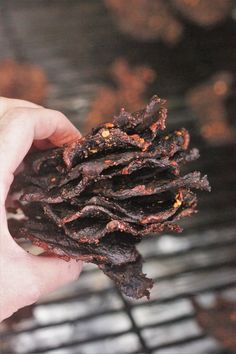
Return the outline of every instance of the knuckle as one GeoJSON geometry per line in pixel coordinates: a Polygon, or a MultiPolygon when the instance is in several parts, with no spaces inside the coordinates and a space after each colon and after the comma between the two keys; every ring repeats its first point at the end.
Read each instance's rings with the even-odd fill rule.
{"type": "Polygon", "coordinates": [[[55,117],[59,120],[63,120],[67,119],[65,115],[60,111],[56,110],[52,110],[50,109],[47,111],[50,111],[54,116],[55,117]]]}

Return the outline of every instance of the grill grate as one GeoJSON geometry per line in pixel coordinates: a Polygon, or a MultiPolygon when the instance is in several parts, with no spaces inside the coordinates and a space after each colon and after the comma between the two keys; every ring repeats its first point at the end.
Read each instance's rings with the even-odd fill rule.
{"type": "MultiPolygon", "coordinates": [[[[139,44],[121,37],[112,23],[101,1],[90,0],[70,1],[23,0],[19,3],[15,0],[10,0],[3,9],[15,32],[14,40],[19,41],[17,48],[23,48],[25,58],[42,65],[48,74],[50,83],[48,106],[64,111],[79,127],[85,117],[90,102],[104,76],[108,64],[115,58],[126,53],[130,60],[135,62],[145,54],[144,61],[153,56],[157,63],[150,59],[150,65],[157,69],[158,77],[156,87],[161,96],[170,97],[170,102],[175,102],[170,109],[169,128],[173,129],[180,125],[186,126],[193,134],[193,143],[200,148],[201,160],[191,165],[207,173],[213,189],[212,193],[200,196],[199,214],[183,222],[185,230],[183,234],[176,236],[169,234],[147,240],[139,247],[146,260],[144,270],[155,279],[155,286],[152,291],[150,301],[143,300],[133,301],[123,296],[104,275],[91,265],[87,265],[78,282],[47,297],[33,307],[32,316],[10,326],[3,323],[0,329],[2,353],[19,354],[47,353],[56,354],[89,354],[110,353],[169,354],[187,353],[198,354],[204,353],[225,354],[233,353],[223,348],[221,344],[207,334],[196,322],[195,311],[191,301],[192,297],[206,306],[212,306],[218,293],[227,298],[236,299],[236,202],[236,171],[232,169],[236,164],[236,149],[234,145],[209,146],[201,140],[196,131],[194,118],[177,96],[177,92],[181,94],[197,80],[190,73],[192,69],[200,77],[210,75],[212,61],[214,71],[224,56],[224,40],[217,35],[222,29],[217,30],[206,39],[203,31],[190,28],[191,35],[201,34],[195,47],[207,50],[213,48],[207,53],[208,66],[202,60],[202,53],[190,63],[187,55],[183,56],[181,51],[197,52],[187,35],[187,44],[180,44],[180,49],[175,49],[176,63],[181,62],[186,69],[180,80],[178,76],[178,69],[172,68],[172,80],[169,76],[169,58],[165,65],[160,58],[166,57],[168,51],[163,44],[150,45],[145,44],[139,49],[139,44]]],[[[230,69],[235,68],[236,52],[233,33],[236,24],[231,22],[224,27],[227,36],[227,44],[231,45],[231,58],[227,65],[230,69]]],[[[0,22],[1,59],[13,53],[11,39],[7,42],[4,24],[0,22]]]]}

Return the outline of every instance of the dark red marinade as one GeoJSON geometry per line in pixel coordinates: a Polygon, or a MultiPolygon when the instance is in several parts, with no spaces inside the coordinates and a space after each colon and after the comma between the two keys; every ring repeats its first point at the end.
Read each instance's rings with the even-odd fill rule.
{"type": "Polygon", "coordinates": [[[91,133],[65,147],[30,154],[26,159],[24,170],[15,181],[15,188],[21,186],[23,193],[20,206],[26,218],[21,222],[9,223],[13,236],[28,239],[51,254],[67,259],[74,258],[94,263],[113,280],[123,293],[134,298],[149,297],[149,290],[154,283],[142,273],[142,258],[134,246],[151,233],[158,233],[168,230],[178,232],[182,231],[177,221],[196,212],[197,199],[191,189],[211,190],[206,176],[201,177],[199,172],[192,172],[184,176],[180,175],[180,165],[199,157],[197,149],[188,150],[189,142],[189,133],[183,128],[166,135],[164,133],[167,111],[164,101],[155,95],[145,109],[131,114],[122,109],[119,115],[114,118],[112,123],[105,123],[93,129],[91,133]]]}

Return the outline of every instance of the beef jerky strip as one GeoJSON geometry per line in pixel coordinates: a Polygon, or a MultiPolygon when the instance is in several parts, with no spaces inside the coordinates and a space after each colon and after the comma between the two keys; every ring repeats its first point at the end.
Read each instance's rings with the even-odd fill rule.
{"type": "Polygon", "coordinates": [[[63,162],[63,149],[61,148],[56,148],[49,150],[46,156],[45,155],[44,151],[39,151],[31,153],[27,156],[25,160],[25,164],[27,168],[27,172],[30,171],[30,173],[38,174],[40,171],[40,173],[44,173],[48,171],[51,172],[53,168],[55,171],[57,166],[62,164],[63,162]]]}
{"type": "MultiPolygon", "coordinates": [[[[148,160],[153,162],[154,166],[165,165],[168,169],[168,159],[164,160],[160,159],[161,155],[166,155],[167,153],[171,156],[185,148],[186,138],[182,139],[182,137],[186,135],[184,131],[177,131],[164,138],[164,142],[160,144],[161,148],[157,146],[155,151],[149,152],[132,152],[124,154],[124,153],[109,155],[102,158],[82,163],[74,167],[64,176],[54,172],[42,176],[34,175],[33,176],[28,174],[24,175],[24,184],[32,184],[40,187],[44,190],[50,190],[57,186],[62,186],[80,177],[81,177],[80,183],[76,185],[76,187],[68,185],[65,190],[60,191],[61,194],[67,194],[67,191],[71,189],[74,191],[70,193],[70,197],[76,196],[84,190],[94,180],[104,179],[109,173],[109,177],[119,174],[127,174],[130,169],[130,173],[135,169],[142,168],[142,162],[148,164],[148,160]],[[130,164],[135,167],[129,167],[122,169],[122,165],[130,164]],[[173,144],[173,140],[177,136],[178,138],[173,144]],[[110,169],[115,166],[119,167],[115,169],[110,169]]],[[[178,163],[174,160],[169,164],[169,168],[173,170],[177,175],[179,171],[178,163]]],[[[195,159],[197,150],[195,149],[192,153],[192,160],[195,153],[195,159]]],[[[184,161],[184,157],[178,160],[178,162],[184,161]]],[[[51,153],[50,159],[56,155],[51,153]]],[[[66,167],[61,167],[62,171],[66,167]]]]}
{"type": "MultiPolygon", "coordinates": [[[[93,197],[91,201],[99,203],[101,205],[96,205],[92,204],[84,208],[86,212],[83,215],[83,208],[80,215],[71,214],[69,218],[65,217],[65,218],[59,220],[60,225],[62,225],[73,220],[75,220],[81,217],[88,217],[89,215],[86,208],[91,207],[95,212],[101,209],[97,209],[97,206],[104,205],[102,210],[105,214],[109,222],[111,214],[112,216],[111,220],[118,221],[122,220],[126,223],[145,225],[145,224],[162,223],[169,220],[171,221],[175,220],[179,220],[179,215],[177,219],[177,216],[181,210],[181,213],[183,208],[195,206],[196,202],[196,195],[184,189],[179,191],[171,201],[169,200],[166,201],[166,206],[163,205],[165,201],[162,199],[158,200],[156,195],[150,197],[153,198],[148,200],[149,206],[146,211],[144,207],[139,206],[140,200],[138,203],[137,198],[128,200],[122,200],[121,203],[115,202],[108,202],[103,198],[100,197],[98,202],[97,197],[93,197]],[[116,212],[119,210],[124,214],[129,216],[129,219],[124,217],[119,218],[119,213],[116,212]],[[112,214],[106,207],[114,208],[114,212],[112,214]]],[[[99,223],[101,219],[101,214],[98,219],[99,223]]],[[[51,208],[51,206],[47,205],[47,208],[51,208]]],[[[96,218],[94,218],[94,222],[96,222],[96,218]]]]}
{"type": "Polygon", "coordinates": [[[142,258],[140,257],[133,263],[129,263],[119,266],[114,266],[107,264],[102,264],[98,267],[108,276],[113,280],[121,291],[126,295],[137,299],[141,298],[145,296],[149,299],[150,297],[150,293],[149,289],[153,288],[153,281],[147,277],[142,271],[142,258]]]}
{"type": "MultiPolygon", "coordinates": [[[[45,192],[46,185],[51,181],[51,177],[34,178],[30,177],[28,179],[29,182],[31,182],[39,187],[38,189],[25,188],[25,192],[21,199],[24,201],[33,201],[31,202],[39,201],[49,203],[58,203],[72,198],[77,197],[87,188],[96,181],[102,180],[111,179],[111,177],[130,174],[136,171],[144,169],[146,167],[152,168],[153,172],[150,177],[154,177],[157,173],[157,172],[166,170],[175,175],[179,175],[179,167],[177,161],[170,161],[167,159],[156,160],[152,159],[147,159],[143,160],[139,160],[132,162],[126,167],[120,170],[114,171],[116,172],[111,172],[108,176],[104,174],[96,177],[92,175],[89,177],[85,177],[77,183],[72,182],[76,179],[69,182],[61,188],[57,188],[57,190],[54,190],[56,178],[52,178],[55,180],[48,189],[52,189],[49,193],[45,192]],[[44,190],[40,189],[41,186],[44,190]]],[[[183,155],[177,158],[182,161],[187,161],[195,159],[197,149],[190,155],[183,155]]],[[[139,179],[144,179],[145,177],[143,170],[139,179]]]]}
{"type": "MultiPolygon", "coordinates": [[[[100,161],[95,160],[80,164],[73,168],[67,175],[63,176],[53,173],[40,176],[36,175],[25,175],[24,180],[25,185],[34,185],[40,187],[41,189],[49,191],[56,187],[68,184],[65,188],[69,191],[71,184],[73,187],[73,181],[80,182],[80,185],[86,187],[96,180],[104,180],[120,174],[129,174],[136,170],[137,170],[146,166],[151,166],[156,168],[173,170],[174,174],[178,173],[179,169],[178,164],[171,162],[168,158],[162,159],[158,159],[146,157],[141,159],[134,155],[129,163],[123,153],[120,160],[114,161],[106,158],[100,159],[100,161]]],[[[78,184],[76,187],[77,188],[73,195],[78,195],[78,184]]],[[[80,192],[82,192],[81,186],[80,192]]]]}
{"type": "Polygon", "coordinates": [[[183,188],[185,187],[206,190],[210,190],[209,184],[206,176],[201,177],[200,172],[194,172],[186,175],[186,176],[175,179],[171,181],[164,180],[155,180],[147,184],[137,185],[133,187],[132,186],[128,189],[118,189],[116,184],[114,189],[111,181],[105,185],[101,186],[94,190],[94,193],[107,197],[111,198],[120,199],[125,199],[133,197],[141,196],[145,196],[162,193],[169,190],[175,190],[179,188],[183,188]]]}
{"type": "MultiPolygon", "coordinates": [[[[150,219],[145,222],[145,218],[143,218],[143,224],[139,224],[131,223],[115,216],[110,220],[102,220],[99,214],[95,216],[94,207],[92,211],[92,216],[88,214],[86,217],[78,218],[69,223],[62,225],[62,229],[63,229],[66,235],[73,239],[78,241],[80,244],[85,243],[97,243],[108,234],[116,231],[128,233],[136,237],[145,236],[151,233],[164,231],[162,230],[167,229],[173,229],[174,227],[168,223],[168,219],[176,213],[177,209],[173,207],[171,211],[162,212],[161,215],[153,215],[150,219]],[[91,224],[91,218],[94,221],[91,224]],[[166,220],[166,223],[163,222],[166,220]]],[[[54,218],[54,219],[58,225],[59,221],[54,218]]],[[[177,232],[180,228],[175,227],[177,232]]]]}
{"type": "Polygon", "coordinates": [[[157,132],[165,129],[165,123],[167,116],[166,101],[162,99],[161,100],[158,96],[154,96],[151,101],[146,107],[145,109],[132,113],[131,114],[122,109],[119,115],[114,117],[114,124],[121,129],[128,133],[135,133],[144,134],[145,138],[146,139],[150,132],[151,136],[148,136],[149,139],[153,140],[156,136],[157,132]]]}
{"type": "Polygon", "coordinates": [[[114,118],[113,123],[106,123],[97,129],[95,129],[85,140],[84,138],[77,142],[68,146],[64,151],[64,161],[69,168],[82,160],[95,153],[95,154],[104,149],[107,151],[121,149],[125,144],[126,151],[129,146],[138,148],[141,150],[146,150],[159,130],[165,128],[165,120],[167,115],[167,111],[165,107],[165,101],[156,96],[154,96],[151,101],[144,110],[130,114],[122,110],[119,116],[114,118]],[[149,129],[152,133],[152,139],[146,141],[144,137],[142,137],[141,133],[146,133],[149,129]],[[125,134],[131,131],[131,135],[125,134]]]}
{"type": "Polygon", "coordinates": [[[98,155],[103,153],[104,151],[109,152],[132,149],[141,150],[146,150],[149,145],[146,141],[137,134],[130,136],[124,132],[117,128],[112,128],[105,126],[98,131],[96,135],[87,137],[87,139],[83,138],[65,148],[63,155],[64,161],[67,167],[70,168],[76,164],[90,157],[94,157],[98,155]]]}
{"type": "MultiPolygon", "coordinates": [[[[64,229],[67,235],[74,239],[75,239],[82,243],[96,243],[107,234],[118,230],[124,232],[128,232],[135,236],[144,236],[152,232],[159,232],[165,229],[174,229],[179,230],[176,226],[170,225],[169,220],[172,220],[171,216],[177,215],[178,209],[185,203],[185,199],[183,197],[183,193],[179,193],[172,202],[170,207],[166,210],[155,202],[155,207],[152,207],[150,214],[145,215],[143,210],[135,210],[134,214],[139,216],[139,220],[132,220],[132,222],[141,224],[142,226],[130,225],[130,220],[117,216],[117,214],[111,214],[104,207],[102,211],[106,216],[109,215],[109,220],[102,220],[102,215],[98,213],[102,210],[100,206],[99,210],[97,205],[92,205],[82,208],[81,211],[69,214],[69,211],[64,211],[70,217],[60,218],[60,209],[58,205],[56,211],[49,205],[44,206],[43,211],[39,209],[36,215],[33,209],[33,214],[27,213],[31,218],[41,219],[45,216],[43,212],[60,227],[65,223],[69,223],[64,229]],[[154,212],[155,208],[160,210],[154,212]],[[93,218],[93,222],[91,225],[91,218],[93,218]],[[150,225],[144,226],[146,224],[154,224],[150,225]]],[[[60,208],[64,209],[63,204],[60,208]]]]}
{"type": "MultiPolygon", "coordinates": [[[[148,202],[150,206],[145,208],[142,204],[137,202],[134,198],[123,200],[119,202],[117,201],[109,201],[104,198],[100,197],[93,197],[87,202],[85,207],[78,212],[74,213],[68,213],[66,217],[60,219],[61,225],[72,221],[78,218],[85,217],[94,212],[98,212],[100,217],[102,217],[103,212],[106,218],[107,219],[121,219],[124,221],[134,223],[143,223],[143,219],[146,215],[155,214],[160,215],[164,212],[171,212],[172,206],[176,203],[176,198],[171,198],[166,200],[160,199],[155,195],[148,202]]],[[[48,208],[54,209],[52,205],[47,205],[47,209],[48,208]]]]}
{"type": "Polygon", "coordinates": [[[109,201],[101,197],[94,197],[85,202],[81,208],[77,209],[71,206],[67,203],[55,205],[49,204],[45,204],[43,208],[44,209],[44,213],[60,227],[66,224],[82,218],[93,218],[101,220],[122,220],[126,222],[143,224],[148,223],[147,220],[156,220],[163,221],[173,214],[181,203],[182,201],[182,195],[180,192],[174,197],[169,196],[170,199],[165,200],[166,196],[161,198],[156,195],[151,196],[147,201],[149,205],[145,208],[142,204],[140,199],[139,203],[136,199],[132,198],[129,200],[121,200],[119,203],[115,201],[109,201]]]}
{"type": "Polygon", "coordinates": [[[196,197],[194,193],[191,193],[186,190],[184,190],[177,195],[172,207],[167,210],[157,213],[151,213],[145,217],[142,213],[138,224],[128,222],[123,219],[121,220],[114,215],[113,219],[107,222],[101,222],[101,218],[95,219],[93,221],[94,223],[92,228],[89,224],[89,217],[88,220],[88,224],[87,228],[81,225],[81,219],[74,223],[71,230],[71,225],[65,228],[67,235],[74,239],[78,239],[81,242],[97,242],[107,234],[113,232],[118,231],[128,233],[134,236],[143,237],[151,233],[159,233],[165,230],[180,232],[181,228],[175,222],[183,217],[191,215],[196,205],[196,197]],[[93,231],[96,226],[97,232],[93,231]],[[82,234],[84,229],[86,234],[82,234]]]}
{"type": "Polygon", "coordinates": [[[149,215],[145,216],[140,213],[139,220],[133,221],[131,222],[125,218],[120,217],[114,214],[109,213],[105,208],[91,205],[86,207],[79,213],[71,214],[70,219],[63,220],[59,219],[52,210],[50,206],[46,205],[44,208],[45,213],[60,227],[62,227],[67,235],[81,243],[98,243],[101,238],[112,232],[119,231],[128,233],[134,236],[145,236],[154,232],[160,232],[166,229],[175,229],[179,232],[179,227],[171,225],[169,221],[178,211],[184,201],[181,201],[181,195],[179,195],[177,201],[169,209],[149,215]],[[109,220],[104,219],[100,213],[101,209],[106,218],[109,214],[109,220]],[[93,219],[93,223],[91,225],[91,219],[93,219]]]}
{"type": "Polygon", "coordinates": [[[135,243],[139,240],[130,239],[130,235],[115,233],[106,236],[97,244],[81,244],[74,239],[66,236],[60,229],[55,226],[51,226],[48,228],[45,224],[45,220],[41,220],[40,222],[36,221],[26,221],[25,226],[19,230],[14,230],[14,234],[19,233],[22,238],[29,239],[36,245],[48,252],[65,258],[70,257],[87,262],[92,262],[96,264],[107,264],[120,265],[127,262],[133,262],[138,258],[138,253],[135,247],[135,243]]]}

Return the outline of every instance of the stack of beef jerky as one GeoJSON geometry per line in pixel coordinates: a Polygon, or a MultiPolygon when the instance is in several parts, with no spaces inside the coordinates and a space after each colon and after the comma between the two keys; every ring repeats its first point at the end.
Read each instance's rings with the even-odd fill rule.
{"type": "Polygon", "coordinates": [[[189,133],[183,128],[166,135],[164,132],[167,113],[164,100],[154,95],[147,107],[135,113],[129,113],[122,109],[119,115],[114,118],[112,123],[105,123],[92,130],[90,134],[64,147],[30,154],[26,159],[24,171],[19,174],[14,184],[15,190],[20,187],[23,192],[19,206],[25,217],[20,223],[10,223],[12,235],[29,239],[49,253],[67,259],[74,258],[94,263],[117,284],[123,293],[134,298],[149,297],[149,290],[154,282],[142,273],[142,258],[134,246],[151,233],[158,233],[168,230],[178,232],[182,231],[177,221],[196,212],[197,198],[192,189],[210,189],[206,176],[201,177],[199,172],[193,172],[182,176],[179,171],[182,164],[195,159],[199,156],[197,149],[188,150],[189,142],[189,133]]]}

